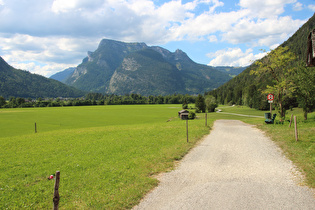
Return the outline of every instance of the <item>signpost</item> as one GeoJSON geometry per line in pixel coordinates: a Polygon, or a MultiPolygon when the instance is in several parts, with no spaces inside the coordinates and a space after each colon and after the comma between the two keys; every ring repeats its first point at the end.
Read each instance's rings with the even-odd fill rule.
{"type": "Polygon", "coordinates": [[[270,103],[270,116],[272,116],[272,104],[274,99],[274,95],[272,94],[268,94],[267,98],[269,103],[270,103]]]}

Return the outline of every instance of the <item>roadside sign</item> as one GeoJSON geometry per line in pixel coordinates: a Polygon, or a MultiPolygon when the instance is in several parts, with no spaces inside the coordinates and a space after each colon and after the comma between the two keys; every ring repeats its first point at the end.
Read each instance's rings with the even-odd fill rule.
{"type": "Polygon", "coordinates": [[[268,103],[273,103],[273,100],[268,100],[268,103]]]}
{"type": "MultiPolygon", "coordinates": [[[[274,95],[272,94],[268,94],[267,98],[268,100],[269,101],[273,101],[274,99],[274,95]]],[[[271,103],[272,103],[273,102],[271,102],[271,103]]]]}

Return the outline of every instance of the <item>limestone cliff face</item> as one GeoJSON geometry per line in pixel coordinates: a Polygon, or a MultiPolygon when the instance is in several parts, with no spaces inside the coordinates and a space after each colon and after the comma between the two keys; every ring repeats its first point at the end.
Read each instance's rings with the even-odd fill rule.
{"type": "Polygon", "coordinates": [[[150,47],[143,43],[126,43],[112,40],[104,39],[100,43],[97,49],[93,52],[88,52],[88,55],[69,77],[67,78],[65,83],[79,89],[91,92],[98,92],[106,94],[125,94],[136,93],[144,95],[162,95],[178,93],[187,94],[196,94],[211,90],[228,81],[231,77],[226,73],[217,71],[215,68],[204,65],[198,64],[191,60],[184,51],[178,50],[171,52],[161,47],[155,46],[150,47]]]}
{"type": "MultiPolygon", "coordinates": [[[[92,52],[88,52],[88,56],[83,61],[76,69],[74,73],[67,79],[65,83],[86,91],[96,92],[100,92],[104,93],[107,92],[110,80],[114,73],[116,68],[118,68],[124,60],[125,57],[132,52],[140,50],[147,47],[147,45],[143,43],[127,43],[116,41],[111,40],[103,39],[100,43],[96,51],[92,52]]],[[[133,69],[131,60],[125,60],[125,65],[130,68],[133,69]]]]}

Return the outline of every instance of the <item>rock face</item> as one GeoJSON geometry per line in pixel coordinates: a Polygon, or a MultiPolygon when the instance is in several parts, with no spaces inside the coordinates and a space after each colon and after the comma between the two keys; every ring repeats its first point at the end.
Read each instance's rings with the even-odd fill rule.
{"type": "Polygon", "coordinates": [[[211,90],[223,84],[232,78],[228,73],[216,70],[216,68],[205,65],[198,64],[191,60],[184,51],[177,50],[173,53],[163,48],[156,46],[148,46],[144,43],[126,43],[107,39],[103,39],[95,52],[88,52],[88,55],[76,69],[73,73],[64,80],[66,84],[70,85],[82,90],[92,92],[97,92],[105,94],[116,94],[121,95],[135,93],[145,95],[164,95],[177,93],[186,94],[196,94],[211,90]]]}

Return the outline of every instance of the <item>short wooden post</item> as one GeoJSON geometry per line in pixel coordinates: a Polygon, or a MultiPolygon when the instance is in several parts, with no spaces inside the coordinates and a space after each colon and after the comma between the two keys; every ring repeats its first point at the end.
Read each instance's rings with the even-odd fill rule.
{"type": "Polygon", "coordinates": [[[295,132],[295,138],[297,142],[298,140],[298,136],[297,123],[296,116],[294,116],[295,132]]]}
{"type": "Polygon", "coordinates": [[[186,130],[187,142],[189,142],[188,135],[188,120],[186,120],[186,130]]]}
{"type": "Polygon", "coordinates": [[[37,133],[37,126],[35,121],[35,133],[37,133]]]}
{"type": "Polygon", "coordinates": [[[205,126],[207,126],[207,112],[205,112],[205,126]]]}
{"type": "Polygon", "coordinates": [[[56,174],[56,178],[54,190],[54,196],[53,200],[54,204],[54,210],[58,210],[59,202],[60,198],[59,193],[59,189],[60,175],[60,171],[57,171],[56,174]]]}
{"type": "Polygon", "coordinates": [[[291,127],[291,125],[293,118],[293,114],[291,114],[291,117],[289,127],[291,127]]]}

